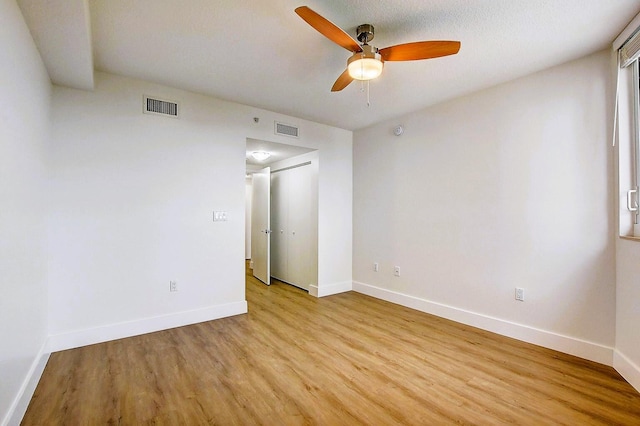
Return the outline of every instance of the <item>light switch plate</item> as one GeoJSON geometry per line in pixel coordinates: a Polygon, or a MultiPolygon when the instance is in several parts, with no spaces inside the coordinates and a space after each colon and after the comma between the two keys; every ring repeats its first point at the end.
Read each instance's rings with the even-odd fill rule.
{"type": "Polygon", "coordinates": [[[227,212],[225,211],[214,211],[213,214],[213,221],[216,222],[223,221],[227,221],[227,212]]]}

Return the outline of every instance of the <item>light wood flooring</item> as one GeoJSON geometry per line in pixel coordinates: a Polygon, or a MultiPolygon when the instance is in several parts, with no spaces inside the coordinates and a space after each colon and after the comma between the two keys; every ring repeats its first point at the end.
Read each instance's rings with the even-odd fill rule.
{"type": "Polygon", "coordinates": [[[326,425],[557,424],[576,425],[603,424],[640,425],[640,395],[611,368],[459,324],[351,292],[317,299],[296,288],[276,282],[268,288],[247,274],[248,314],[52,354],[22,423],[26,425],[140,425],[149,424],[172,425],[326,425]]]}

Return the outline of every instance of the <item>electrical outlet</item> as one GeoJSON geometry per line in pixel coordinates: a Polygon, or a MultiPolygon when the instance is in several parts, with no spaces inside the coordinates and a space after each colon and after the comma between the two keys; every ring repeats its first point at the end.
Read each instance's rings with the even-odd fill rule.
{"type": "Polygon", "coordinates": [[[522,288],[516,288],[515,291],[515,299],[519,301],[524,301],[524,289],[522,288]]]}
{"type": "Polygon", "coordinates": [[[399,277],[400,277],[400,267],[398,266],[394,266],[394,276],[399,277]]]}
{"type": "Polygon", "coordinates": [[[374,272],[378,272],[379,270],[379,264],[376,262],[377,263],[373,263],[373,268],[374,272]]]}
{"type": "Polygon", "coordinates": [[[170,281],[170,292],[176,292],[178,291],[177,286],[177,282],[175,281],[170,281]]]}

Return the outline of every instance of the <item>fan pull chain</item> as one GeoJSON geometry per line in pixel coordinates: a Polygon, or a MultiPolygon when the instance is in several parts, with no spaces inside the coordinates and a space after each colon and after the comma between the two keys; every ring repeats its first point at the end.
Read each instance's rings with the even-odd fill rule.
{"type": "Polygon", "coordinates": [[[370,107],[370,81],[368,80],[362,80],[360,81],[361,85],[360,91],[363,93],[365,92],[365,86],[366,88],[366,93],[367,103],[367,107],[370,107]]]}

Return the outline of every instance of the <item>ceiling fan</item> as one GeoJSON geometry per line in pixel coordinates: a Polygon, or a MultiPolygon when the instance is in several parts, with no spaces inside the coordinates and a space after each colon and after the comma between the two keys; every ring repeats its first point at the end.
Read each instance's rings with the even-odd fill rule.
{"type": "Polygon", "coordinates": [[[327,38],[353,53],[347,62],[347,68],[338,78],[331,89],[333,92],[342,90],[354,80],[368,81],[379,76],[382,72],[384,61],[406,61],[428,59],[456,54],[459,50],[461,43],[457,41],[424,41],[401,44],[380,49],[368,44],[374,37],[374,27],[370,24],[364,24],[357,27],[357,41],[350,36],[344,31],[328,20],[306,6],[302,6],[295,9],[296,13],[310,25],[327,38]]]}

